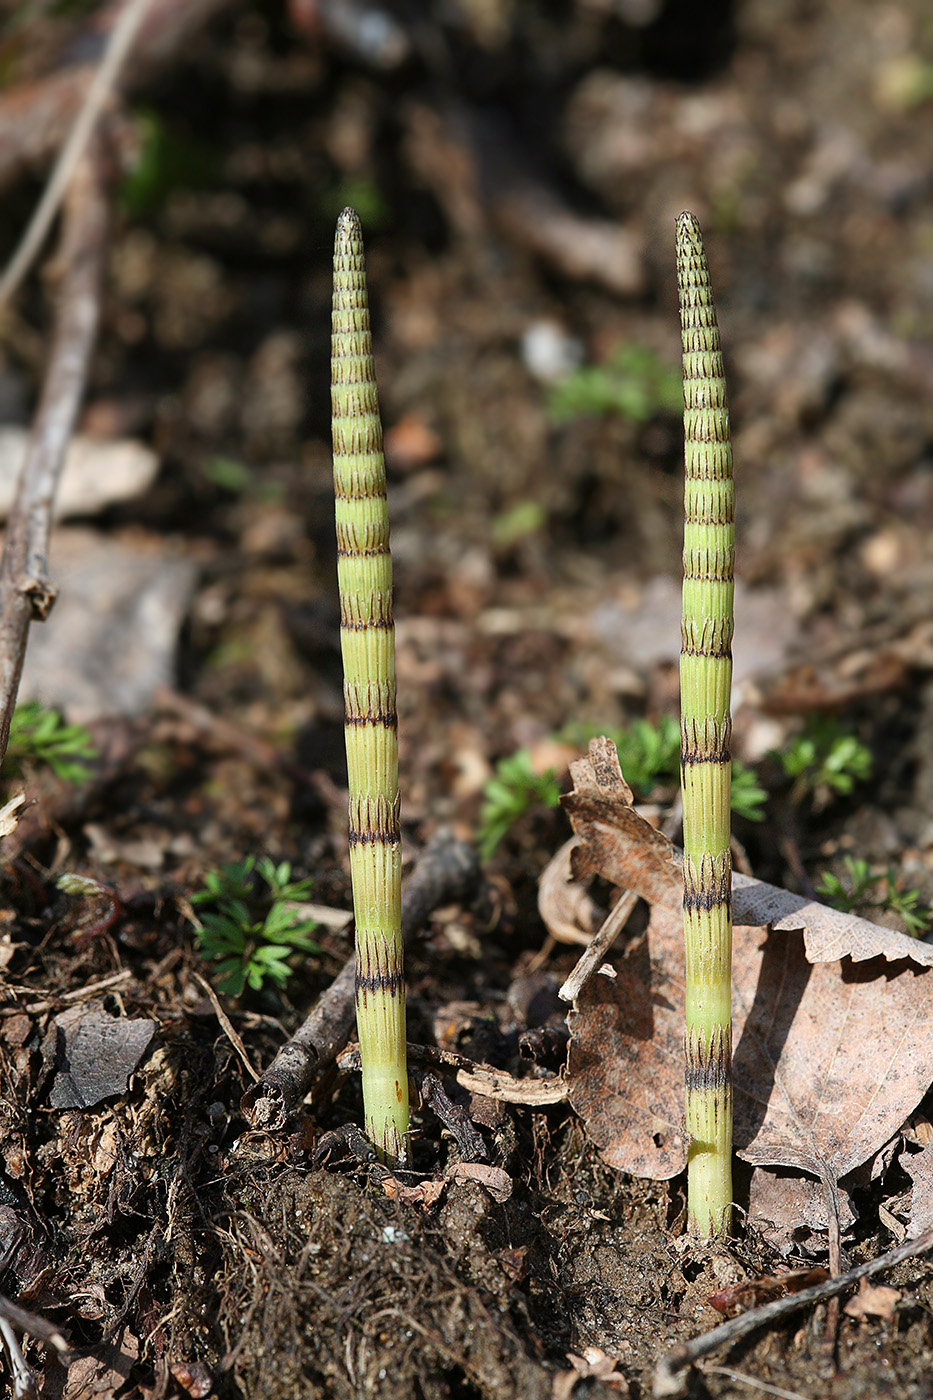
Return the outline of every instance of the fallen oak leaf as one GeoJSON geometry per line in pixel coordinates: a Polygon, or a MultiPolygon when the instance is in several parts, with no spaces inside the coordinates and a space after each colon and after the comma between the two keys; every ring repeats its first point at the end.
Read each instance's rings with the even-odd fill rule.
{"type": "MultiPolygon", "coordinates": [[[[737,928],[733,967],[735,1145],[740,1157],[756,1165],[788,1166],[834,1182],[878,1151],[918,1104],[933,1078],[933,1006],[926,973],[906,963],[897,971],[881,963],[807,963],[800,935],[737,928]]],[[[683,1170],[687,1145],[682,1127],[684,986],[682,929],[679,915],[657,906],[652,912],[645,941],[616,963],[616,979],[594,978],[569,1014],[571,1037],[567,1085],[570,1101],[610,1166],[662,1180],[683,1170]]]]}
{"type": "MultiPolygon", "coordinates": [[[[574,789],[560,799],[581,842],[571,854],[572,871],[579,880],[596,874],[654,904],[681,910],[683,889],[680,852],[666,836],[647,822],[634,808],[631,791],[625,782],[613,741],[603,738],[590,741],[589,756],[570,765],[574,789]]],[[[732,908],[734,926],[771,927],[777,932],[802,931],[807,958],[811,963],[834,962],[846,957],[857,963],[881,956],[890,962],[906,959],[925,967],[933,967],[933,945],[744,875],[734,873],[732,908]]]]}
{"type": "Polygon", "coordinates": [[[733,916],[735,921],[747,925],[770,925],[776,932],[799,930],[803,931],[806,956],[811,963],[832,962],[848,956],[856,964],[880,956],[890,963],[906,958],[922,966],[933,967],[933,945],[851,914],[846,913],[736,872],[733,877],[733,916]]]}

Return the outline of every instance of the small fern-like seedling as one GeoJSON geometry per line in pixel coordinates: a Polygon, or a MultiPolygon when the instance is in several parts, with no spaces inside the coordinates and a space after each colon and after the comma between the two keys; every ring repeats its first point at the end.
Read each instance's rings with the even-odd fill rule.
{"type": "Polygon", "coordinates": [[[27,766],[48,766],[57,777],[76,785],[87,781],[90,776],[89,764],[98,756],[88,732],[82,725],[66,724],[59,712],[44,708],[35,700],[16,707],[11,721],[6,762],[18,771],[27,766]]]}
{"type": "Polygon", "coordinates": [[[246,986],[259,991],[267,980],[283,987],[291,975],[290,956],[295,952],[313,953],[321,950],[310,936],[316,926],[314,920],[304,919],[290,906],[309,897],[311,880],[292,881],[289,862],[275,864],[270,858],[248,858],[206,873],[203,889],[191,896],[191,906],[206,907],[195,937],[202,955],[218,963],[217,990],[238,997],[246,986]]]}
{"type": "Polygon", "coordinates": [[[550,394],[548,407],[551,418],[559,423],[583,417],[608,416],[616,415],[637,423],[646,422],[660,412],[679,414],[682,406],[682,386],[679,371],[661,362],[648,347],[630,344],[620,348],[610,361],[604,364],[579,368],[555,387],[550,394]]]}
{"type": "Polygon", "coordinates": [[[558,805],[561,790],[552,768],[542,773],[534,772],[529,751],[522,749],[498,762],[495,773],[484,786],[478,841],[481,860],[489,860],[507,833],[527,812],[537,807],[553,808],[558,805]]]}
{"type": "Polygon", "coordinates": [[[797,804],[810,797],[818,811],[828,805],[836,796],[849,796],[857,783],[867,781],[872,774],[872,756],[870,750],[833,718],[810,716],[801,734],[794,737],[777,758],[786,776],[792,779],[791,800],[797,804]]]}
{"type": "Polygon", "coordinates": [[[865,859],[844,855],[845,879],[832,872],[824,872],[817,887],[818,894],[828,903],[845,913],[858,912],[866,915],[876,912],[892,913],[902,922],[908,935],[917,937],[925,933],[933,922],[933,906],[921,904],[920,892],[916,889],[903,890],[898,887],[896,872],[890,868],[883,872],[872,869],[865,859]]]}
{"type": "Polygon", "coordinates": [[[731,807],[734,814],[752,822],[760,822],[764,820],[764,807],[768,794],[761,786],[754,770],[739,760],[733,759],[731,779],[731,807]]]}

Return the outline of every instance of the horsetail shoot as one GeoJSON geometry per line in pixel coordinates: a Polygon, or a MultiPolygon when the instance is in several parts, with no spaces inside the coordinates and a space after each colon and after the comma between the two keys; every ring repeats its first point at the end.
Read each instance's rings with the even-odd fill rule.
{"type": "Polygon", "coordinates": [[[362,1066],[365,1130],[382,1161],[399,1166],[407,1161],[409,1116],[401,915],[398,756],[392,578],[384,458],[374,370],[361,228],[356,212],[347,208],[339,217],[335,239],[332,336],[332,419],[341,647],[344,672],[345,734],[348,767],[350,863],[355,922],[357,1022],[362,1066]]]}
{"type": "Polygon", "coordinates": [[[727,1229],[732,1198],[731,834],[730,830],[732,637],[733,633],[734,499],[730,434],[719,333],[699,223],[686,212],[677,221],[677,265],[683,347],[685,475],[681,676],[681,757],[684,851],[684,929],[686,972],[685,1079],[688,1150],[688,1215],[691,1228],[702,1237],[727,1229]]]}
{"type": "MultiPolygon", "coordinates": [[[[681,673],[681,765],[684,820],[684,928],[686,967],[685,1085],[688,1135],[688,1211],[691,1229],[704,1237],[728,1227],[732,1193],[730,742],[731,643],[733,630],[734,505],[728,415],[718,329],[698,221],[686,212],[677,222],[677,263],[683,346],[685,459],[684,574],[681,673]]],[[[332,427],[348,781],[350,860],[356,930],[356,992],[366,1131],[383,1161],[399,1165],[407,1160],[408,1108],[403,967],[400,925],[400,842],[392,574],[382,437],[374,372],[361,229],[356,212],[347,208],[338,219],[334,257],[332,368],[332,427]]]]}

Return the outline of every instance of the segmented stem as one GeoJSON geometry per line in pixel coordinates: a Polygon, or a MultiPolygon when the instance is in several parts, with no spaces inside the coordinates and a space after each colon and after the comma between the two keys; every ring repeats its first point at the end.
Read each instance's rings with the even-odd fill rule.
{"type": "Polygon", "coordinates": [[[356,1008],[361,1057],[366,1132],[382,1159],[396,1164],[406,1161],[409,1118],[403,957],[400,924],[400,843],[394,622],[392,604],[392,573],[382,438],[374,371],[361,228],[355,211],[346,208],[338,219],[335,243],[332,337],[332,420],[337,542],[349,789],[349,840],[356,932],[356,1008]]]}
{"type": "Polygon", "coordinates": [[[731,856],[730,851],[731,726],[730,705],[733,622],[734,506],[730,433],[719,333],[699,224],[694,215],[683,213],[677,223],[677,261],[683,348],[685,459],[685,505],[683,611],[681,669],[681,740],[684,852],[684,925],[686,968],[685,1082],[688,1149],[688,1214],[691,1228],[703,1237],[728,1229],[732,1196],[731,856]]]}

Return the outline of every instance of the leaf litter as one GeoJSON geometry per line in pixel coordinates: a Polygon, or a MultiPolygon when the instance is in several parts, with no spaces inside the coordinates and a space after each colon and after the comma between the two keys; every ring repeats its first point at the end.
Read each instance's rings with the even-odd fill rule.
{"type": "MultiPolygon", "coordinates": [[[[735,1141],[738,1156],[753,1165],[791,1168],[817,1176],[834,1195],[837,1182],[876,1154],[900,1128],[933,1081],[933,1002],[930,977],[933,947],[746,877],[735,877],[733,980],[735,1141]]],[[[648,929],[617,957],[614,978],[595,977],[579,992],[570,1015],[569,1098],[604,1158],[612,1167],[662,1180],[684,1169],[688,1144],[682,1124],[684,983],[680,872],[674,845],[637,813],[610,740],[593,740],[589,757],[571,766],[574,790],[563,799],[579,842],[571,857],[576,879],[598,875],[650,901],[648,929]]]]}

